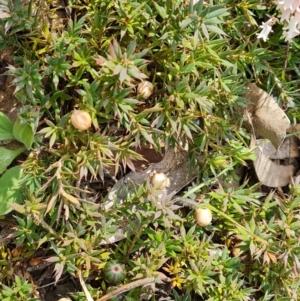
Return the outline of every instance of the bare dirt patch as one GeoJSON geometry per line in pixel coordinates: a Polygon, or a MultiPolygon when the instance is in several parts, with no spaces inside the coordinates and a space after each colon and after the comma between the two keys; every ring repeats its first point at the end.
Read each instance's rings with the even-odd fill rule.
{"type": "Polygon", "coordinates": [[[9,76],[5,74],[8,65],[13,65],[14,63],[12,57],[13,51],[14,50],[10,48],[5,50],[0,53],[0,111],[5,114],[14,122],[16,119],[18,114],[18,110],[21,106],[21,105],[14,96],[14,88],[11,84],[12,80],[12,76],[9,76]]]}

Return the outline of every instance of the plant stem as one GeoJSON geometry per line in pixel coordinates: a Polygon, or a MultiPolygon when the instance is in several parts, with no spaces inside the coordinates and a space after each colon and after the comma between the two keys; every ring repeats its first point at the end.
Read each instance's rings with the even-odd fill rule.
{"type": "Polygon", "coordinates": [[[127,261],[130,254],[134,246],[142,231],[143,227],[141,224],[137,232],[136,231],[133,239],[130,244],[125,256],[125,261],[127,261]]]}

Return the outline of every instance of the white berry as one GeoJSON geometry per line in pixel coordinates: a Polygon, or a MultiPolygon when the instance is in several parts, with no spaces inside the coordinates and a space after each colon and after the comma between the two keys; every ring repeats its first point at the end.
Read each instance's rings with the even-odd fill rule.
{"type": "Polygon", "coordinates": [[[196,221],[199,226],[204,227],[210,224],[212,220],[212,213],[210,209],[197,208],[195,212],[195,217],[196,221]]]}
{"type": "Polygon", "coordinates": [[[91,127],[92,122],[90,114],[82,110],[74,110],[71,115],[71,122],[74,127],[79,130],[82,131],[86,130],[91,127]]]}
{"type": "Polygon", "coordinates": [[[169,186],[170,185],[170,181],[168,177],[163,173],[162,172],[158,172],[154,174],[151,179],[151,183],[154,188],[154,189],[161,190],[169,186]]]}
{"type": "Polygon", "coordinates": [[[138,89],[137,90],[138,94],[142,96],[145,99],[149,98],[152,95],[154,88],[152,83],[148,81],[143,81],[138,85],[138,89]]]}

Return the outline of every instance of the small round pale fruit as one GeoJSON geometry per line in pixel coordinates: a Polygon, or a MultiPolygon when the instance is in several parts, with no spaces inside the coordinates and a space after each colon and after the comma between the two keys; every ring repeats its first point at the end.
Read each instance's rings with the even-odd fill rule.
{"type": "Polygon", "coordinates": [[[90,128],[92,123],[92,122],[90,114],[82,110],[74,110],[71,115],[71,122],[73,126],[77,129],[81,131],[84,131],[90,128]]]}
{"type": "Polygon", "coordinates": [[[145,99],[149,98],[152,95],[154,88],[152,83],[148,81],[143,81],[138,85],[138,89],[137,90],[138,94],[142,96],[145,99]]]}
{"type": "Polygon", "coordinates": [[[158,172],[154,174],[151,179],[151,183],[154,188],[155,189],[160,190],[164,189],[170,185],[170,181],[168,177],[163,173],[162,172],[158,172]]]}
{"type": "Polygon", "coordinates": [[[207,209],[199,208],[195,210],[195,219],[198,225],[202,227],[208,226],[211,223],[212,219],[212,214],[211,210],[206,208],[207,209]]]}

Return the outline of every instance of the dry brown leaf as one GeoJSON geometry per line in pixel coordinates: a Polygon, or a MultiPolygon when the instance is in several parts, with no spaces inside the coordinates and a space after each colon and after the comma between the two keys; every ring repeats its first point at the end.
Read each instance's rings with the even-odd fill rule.
{"type": "MultiPolygon", "coordinates": [[[[156,163],[152,163],[146,170],[142,170],[135,172],[131,171],[117,182],[108,194],[108,198],[104,204],[104,209],[109,211],[112,207],[121,205],[128,197],[130,195],[136,191],[137,187],[145,181],[150,183],[151,176],[156,172],[164,173],[169,178],[169,184],[163,190],[158,190],[152,189],[152,196],[162,199],[169,200],[173,199],[173,196],[191,182],[197,176],[198,168],[191,168],[188,156],[188,152],[182,149],[177,150],[176,152],[172,149],[168,149],[165,153],[163,159],[156,163]]],[[[121,226],[123,222],[123,226],[116,230],[114,234],[101,241],[99,245],[103,245],[117,242],[127,237],[132,234],[133,230],[131,225],[133,224],[135,228],[140,227],[140,222],[137,218],[129,222],[124,220],[119,222],[121,226]]],[[[164,209],[172,219],[178,217],[172,212],[180,207],[173,205],[171,210],[164,209]]],[[[149,191],[150,193],[150,187],[148,187],[149,191]]]]}
{"type": "Polygon", "coordinates": [[[149,147],[141,146],[142,147],[133,148],[133,152],[134,151],[143,157],[143,159],[141,160],[137,160],[133,161],[133,165],[134,165],[136,171],[139,171],[144,170],[150,166],[150,164],[156,163],[160,162],[163,158],[164,151],[164,147],[162,150],[162,153],[157,152],[155,149],[149,147]]]}
{"type": "Polygon", "coordinates": [[[260,182],[264,185],[271,187],[281,187],[285,186],[289,184],[293,176],[295,169],[296,168],[292,165],[283,166],[285,165],[279,165],[271,161],[268,156],[264,152],[264,144],[260,143],[254,150],[254,154],[256,155],[256,159],[254,162],[254,167],[258,178],[260,182]]]}
{"type": "Polygon", "coordinates": [[[287,116],[284,112],[278,105],[274,99],[266,92],[255,85],[249,82],[247,92],[243,96],[251,102],[248,106],[244,115],[244,125],[250,132],[254,132],[257,137],[260,136],[271,141],[273,145],[278,150],[286,136],[286,131],[290,126],[290,122],[287,116]]]}
{"type": "Polygon", "coordinates": [[[136,187],[142,184],[149,176],[153,171],[157,171],[162,172],[166,174],[170,181],[170,185],[165,189],[167,195],[172,193],[176,193],[192,181],[196,176],[198,172],[198,169],[190,167],[190,164],[188,158],[188,153],[183,149],[176,152],[170,148],[168,151],[166,151],[162,160],[156,163],[150,165],[146,170],[142,170],[137,172],[132,171],[118,181],[108,194],[108,200],[105,205],[105,209],[107,210],[112,207],[115,202],[120,202],[128,197],[128,195],[134,192],[136,187]]]}
{"type": "Polygon", "coordinates": [[[281,160],[295,158],[299,158],[300,156],[299,144],[299,140],[297,137],[293,136],[285,139],[279,150],[276,150],[273,145],[269,141],[264,139],[260,139],[256,140],[256,144],[260,146],[262,151],[269,159],[276,160],[276,159],[281,160]]]}

